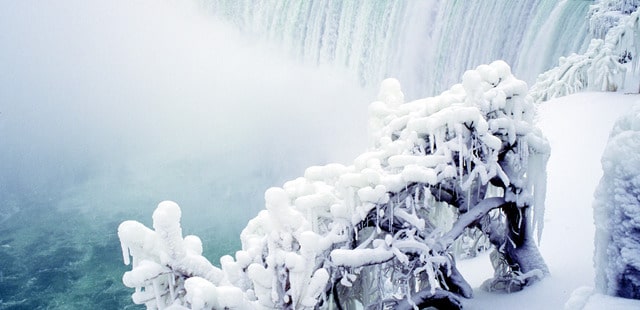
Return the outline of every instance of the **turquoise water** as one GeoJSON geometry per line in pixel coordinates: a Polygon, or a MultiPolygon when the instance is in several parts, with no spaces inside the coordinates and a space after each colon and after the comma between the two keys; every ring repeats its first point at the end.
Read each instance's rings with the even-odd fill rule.
{"type": "Polygon", "coordinates": [[[284,175],[294,173],[276,170],[275,164],[263,170],[247,171],[247,167],[230,166],[237,169],[232,172],[212,169],[211,166],[219,168],[219,158],[214,157],[209,161],[184,160],[162,165],[144,166],[147,173],[138,175],[127,169],[117,169],[107,174],[93,173],[81,178],[72,178],[75,182],[58,174],[59,181],[38,185],[37,179],[51,173],[43,170],[38,174],[21,176],[30,180],[35,187],[43,188],[36,192],[27,187],[2,195],[1,210],[8,211],[0,225],[0,309],[140,309],[145,307],[133,305],[130,298],[133,289],[127,288],[121,283],[122,275],[131,268],[123,264],[121,249],[116,229],[123,220],[135,219],[151,227],[151,214],[160,200],[172,198],[183,206],[183,235],[194,234],[200,236],[204,242],[204,255],[217,265],[219,256],[235,253],[240,247],[239,234],[244,224],[262,207],[262,193],[268,186],[283,182],[284,175]]]}
{"type": "Polygon", "coordinates": [[[112,227],[118,224],[116,218],[105,221],[94,221],[74,212],[63,212],[59,211],[37,212],[32,209],[48,208],[44,202],[34,202],[29,206],[25,206],[9,220],[1,224],[0,235],[0,309],[137,309],[131,306],[130,291],[121,284],[121,276],[125,269],[118,254],[119,248],[117,237],[112,227]]]}
{"type": "MultiPolygon", "coordinates": [[[[91,211],[87,206],[71,205],[87,198],[82,197],[91,193],[73,191],[73,196],[60,196],[43,199],[18,201],[19,211],[0,224],[0,309],[141,309],[145,307],[133,305],[129,296],[133,290],[125,287],[121,282],[122,274],[131,268],[123,264],[121,250],[116,230],[120,222],[129,219],[136,219],[148,225],[154,205],[151,201],[134,209],[133,204],[144,203],[142,198],[118,198],[110,202],[98,197],[92,198],[95,210],[91,211]],[[104,207],[105,203],[119,203],[111,209],[104,207]],[[130,210],[121,206],[130,204],[130,210]]],[[[188,224],[184,229],[185,234],[194,233],[201,236],[205,243],[204,255],[217,264],[217,257],[233,253],[240,247],[238,237],[240,226],[238,218],[228,217],[225,223],[209,213],[200,211],[185,215],[188,224]],[[204,213],[204,220],[211,224],[198,226],[196,216],[202,217],[204,213]]]]}

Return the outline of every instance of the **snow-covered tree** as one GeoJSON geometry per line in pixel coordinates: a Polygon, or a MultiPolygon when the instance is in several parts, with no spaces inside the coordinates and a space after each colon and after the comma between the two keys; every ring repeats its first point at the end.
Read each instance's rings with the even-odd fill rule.
{"type": "Polygon", "coordinates": [[[533,124],[535,107],[524,82],[516,79],[505,62],[498,61],[464,73],[462,82],[439,96],[405,103],[398,81],[390,79],[383,82],[377,101],[370,105],[371,150],[358,156],[350,166],[335,164],[307,168],[303,176],[265,192],[266,208],[250,221],[241,234],[242,249],[234,255],[221,257],[221,270],[201,256],[202,246],[196,236],[181,237],[180,210],[176,203],[162,202],[154,213],[154,231],[135,221],[123,222],[119,228],[125,262],[133,255],[133,267],[123,278],[125,285],[135,288],[134,302],[146,304],[148,308],[185,309],[313,309],[317,308],[352,309],[356,307],[408,309],[416,307],[461,308],[460,297],[471,298],[473,290],[457,269],[452,251],[453,243],[471,227],[481,230],[496,247],[492,256],[496,276],[485,284],[489,290],[516,291],[544,277],[548,270],[535,244],[534,231],[541,232],[546,182],[546,162],[549,155],[549,144],[533,124]]]}
{"type": "Polygon", "coordinates": [[[596,285],[601,292],[611,295],[629,298],[640,299],[640,106],[636,106],[632,112],[617,121],[611,134],[602,158],[602,163],[604,174],[595,194],[594,211],[596,230],[595,247],[596,285]]]}
{"type": "Polygon", "coordinates": [[[603,0],[592,6],[589,13],[590,29],[594,38],[590,43],[585,53],[572,55],[560,58],[558,66],[540,75],[531,89],[531,94],[537,102],[578,92],[584,89],[598,91],[615,91],[624,88],[628,73],[635,74],[638,70],[638,59],[640,55],[640,14],[638,10],[639,0],[603,0]]]}

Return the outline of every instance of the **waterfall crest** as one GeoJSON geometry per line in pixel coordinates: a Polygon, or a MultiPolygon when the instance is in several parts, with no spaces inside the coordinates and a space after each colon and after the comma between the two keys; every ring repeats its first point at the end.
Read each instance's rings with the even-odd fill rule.
{"type": "Polygon", "coordinates": [[[243,32],[279,46],[294,59],[318,65],[330,64],[352,71],[364,86],[376,85],[385,77],[396,77],[404,83],[407,97],[412,98],[434,95],[446,89],[459,80],[464,71],[497,59],[502,59],[512,64],[516,75],[529,83],[535,81],[536,76],[555,65],[559,56],[584,50],[590,40],[586,16],[591,1],[567,0],[563,1],[547,0],[523,1],[516,2],[504,0],[470,2],[466,1],[284,1],[230,0],[214,1],[202,0],[202,5],[215,15],[239,27],[243,32]]]}

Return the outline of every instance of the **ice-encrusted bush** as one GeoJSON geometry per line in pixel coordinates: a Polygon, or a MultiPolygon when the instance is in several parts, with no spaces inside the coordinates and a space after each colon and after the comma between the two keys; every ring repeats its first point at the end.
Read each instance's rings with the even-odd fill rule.
{"type": "Polygon", "coordinates": [[[590,32],[594,38],[603,39],[605,38],[609,29],[616,27],[625,20],[626,16],[631,14],[637,10],[640,5],[640,1],[636,0],[599,0],[593,5],[591,5],[588,14],[590,32]]]}
{"type": "Polygon", "coordinates": [[[596,270],[596,285],[601,292],[610,295],[628,298],[640,299],[640,106],[635,106],[632,112],[618,120],[614,126],[602,158],[602,164],[604,173],[596,192],[594,206],[594,216],[596,228],[596,235],[595,242],[596,250],[594,258],[596,270]]]}
{"type": "Polygon", "coordinates": [[[635,74],[638,70],[638,59],[640,55],[640,13],[638,9],[638,1],[624,0],[608,1],[601,1],[590,9],[590,27],[592,34],[595,38],[590,43],[585,53],[572,55],[560,58],[558,66],[540,75],[531,89],[531,96],[538,102],[575,93],[582,90],[605,91],[616,91],[623,88],[628,73],[635,74]]]}
{"type": "Polygon", "coordinates": [[[507,291],[519,290],[544,276],[548,270],[535,244],[534,231],[541,232],[546,180],[546,162],[549,155],[549,144],[533,124],[535,107],[524,82],[516,79],[505,62],[498,61],[464,73],[462,82],[439,96],[405,103],[398,81],[390,79],[383,82],[377,101],[370,105],[371,149],[356,158],[351,166],[335,164],[307,168],[303,176],[265,192],[266,208],[247,224],[241,234],[242,250],[220,259],[221,269],[212,266],[201,254],[201,243],[194,237],[183,238],[179,224],[180,210],[175,203],[162,202],[154,214],[154,231],[133,220],[125,222],[118,228],[126,262],[133,255],[133,267],[123,278],[125,285],[136,288],[133,302],[146,304],[149,309],[313,309],[317,308],[352,309],[357,307],[410,309],[416,307],[461,308],[460,297],[472,297],[473,290],[457,269],[451,246],[469,228],[476,228],[484,233],[495,247],[493,258],[496,276],[485,284],[488,289],[507,291]]]}

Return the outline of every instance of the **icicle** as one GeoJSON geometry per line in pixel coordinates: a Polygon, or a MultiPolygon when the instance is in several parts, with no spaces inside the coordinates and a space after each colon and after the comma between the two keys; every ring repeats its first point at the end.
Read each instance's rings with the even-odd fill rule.
{"type": "MultiPolygon", "coordinates": [[[[519,213],[518,223],[518,227],[523,227],[522,223],[523,219],[523,209],[519,207],[517,209],[519,213]]],[[[515,233],[519,235],[519,231],[515,231],[515,233]]]]}
{"type": "Polygon", "coordinates": [[[466,201],[467,205],[466,209],[469,210],[470,210],[471,206],[471,189],[469,186],[467,189],[467,197],[466,201]]]}
{"type": "Polygon", "coordinates": [[[455,127],[456,131],[458,146],[458,152],[459,178],[460,182],[462,182],[463,176],[463,167],[464,155],[462,151],[462,143],[463,145],[462,138],[459,128],[455,127]]]}
{"type": "Polygon", "coordinates": [[[430,137],[430,153],[432,154],[434,153],[435,145],[435,135],[431,134],[429,135],[430,137]]]}
{"type": "Polygon", "coordinates": [[[384,218],[384,209],[382,209],[378,206],[380,205],[376,205],[377,210],[378,209],[376,213],[376,229],[377,233],[381,233],[380,221],[383,216],[384,218]]]}
{"type": "Polygon", "coordinates": [[[389,214],[390,212],[389,221],[389,229],[391,234],[395,233],[394,232],[393,226],[394,214],[395,205],[391,205],[390,207],[389,214]]]}
{"type": "Polygon", "coordinates": [[[161,297],[160,291],[160,278],[158,277],[154,279],[153,278],[152,283],[155,296],[156,303],[158,307],[160,310],[164,309],[165,307],[166,306],[161,297]]]}
{"type": "Polygon", "coordinates": [[[130,263],[130,256],[129,247],[122,242],[121,243],[121,247],[123,256],[123,260],[125,265],[129,265],[130,263]]]}
{"type": "Polygon", "coordinates": [[[169,273],[168,276],[169,281],[169,285],[171,301],[172,301],[176,299],[175,288],[175,276],[172,274],[174,273],[169,273]]]}
{"type": "Polygon", "coordinates": [[[544,225],[545,204],[546,192],[546,182],[547,177],[546,172],[546,165],[549,154],[535,154],[529,157],[528,168],[528,180],[533,191],[533,211],[534,213],[532,229],[535,228],[537,232],[537,240],[540,244],[544,225]]]}

